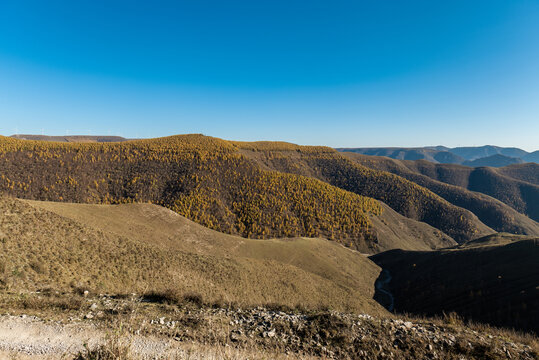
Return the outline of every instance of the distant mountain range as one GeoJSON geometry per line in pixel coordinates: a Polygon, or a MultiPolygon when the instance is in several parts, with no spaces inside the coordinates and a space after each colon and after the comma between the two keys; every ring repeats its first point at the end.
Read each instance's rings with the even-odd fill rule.
{"type": "Polygon", "coordinates": [[[337,148],[338,151],[345,152],[352,152],[365,155],[378,156],[383,156],[400,160],[427,160],[435,163],[450,164],[459,164],[472,167],[501,167],[509,165],[530,162],[539,163],[539,151],[535,151],[530,153],[518,148],[509,148],[488,145],[479,147],[462,147],[450,148],[443,146],[412,148],[396,148],[392,147],[384,148],[337,148]]]}
{"type": "Polygon", "coordinates": [[[82,135],[51,136],[43,135],[20,134],[11,135],[12,138],[23,140],[51,141],[58,142],[117,142],[121,142],[129,140],[120,136],[104,136],[82,135]]]}

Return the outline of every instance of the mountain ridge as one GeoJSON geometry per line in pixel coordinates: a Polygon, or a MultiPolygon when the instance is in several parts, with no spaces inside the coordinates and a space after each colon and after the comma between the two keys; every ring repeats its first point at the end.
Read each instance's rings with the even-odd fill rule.
{"type": "Polygon", "coordinates": [[[539,162],[539,151],[530,152],[514,147],[502,147],[490,145],[485,146],[467,147],[459,147],[451,148],[443,146],[408,147],[386,147],[364,148],[336,148],[338,151],[359,153],[365,155],[384,156],[400,160],[427,160],[435,163],[450,164],[461,164],[467,166],[476,167],[483,166],[498,167],[527,162],[539,162]]]}

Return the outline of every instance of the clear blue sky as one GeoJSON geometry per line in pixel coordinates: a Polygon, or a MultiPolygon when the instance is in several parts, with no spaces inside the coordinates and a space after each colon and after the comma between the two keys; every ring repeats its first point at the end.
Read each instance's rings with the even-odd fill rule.
{"type": "Polygon", "coordinates": [[[502,0],[468,1],[360,1],[275,0],[239,1],[97,1],[46,1],[0,0],[0,134],[26,133],[65,134],[114,134],[130,137],[154,137],[182,133],[199,133],[236,140],[283,140],[303,144],[322,144],[332,146],[415,146],[443,144],[449,146],[493,144],[535,150],[539,148],[539,1],[502,0]]]}

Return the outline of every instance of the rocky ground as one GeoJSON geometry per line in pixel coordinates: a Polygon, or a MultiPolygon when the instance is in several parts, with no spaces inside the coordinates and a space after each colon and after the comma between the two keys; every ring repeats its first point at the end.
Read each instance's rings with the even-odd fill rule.
{"type": "Polygon", "coordinates": [[[85,299],[79,311],[65,312],[62,317],[39,317],[29,314],[5,314],[0,317],[0,357],[31,358],[68,358],[90,359],[89,350],[102,346],[124,351],[132,359],[219,359],[242,358],[256,359],[273,358],[380,359],[537,359],[537,339],[532,336],[520,337],[497,329],[464,326],[457,318],[441,320],[377,318],[364,314],[352,314],[323,311],[314,312],[284,311],[259,307],[251,309],[212,307],[192,303],[184,304],[160,304],[136,297],[118,299],[104,295],[85,299]]]}

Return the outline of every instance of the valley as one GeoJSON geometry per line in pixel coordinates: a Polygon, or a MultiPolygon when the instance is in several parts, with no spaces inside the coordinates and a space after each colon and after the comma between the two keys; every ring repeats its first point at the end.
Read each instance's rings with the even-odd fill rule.
{"type": "MultiPolygon", "coordinates": [[[[79,327],[96,338],[93,348],[117,346],[106,341],[108,327],[127,329],[117,338],[170,349],[169,358],[187,358],[190,346],[220,359],[229,356],[269,356],[351,358],[391,357],[396,358],[424,357],[433,352],[444,358],[504,358],[508,353],[525,359],[537,356],[538,247],[539,225],[525,213],[533,208],[533,183],[534,169],[527,166],[494,169],[490,188],[469,187],[475,170],[458,165],[441,165],[338,152],[330,148],[302,146],[286,143],[228,141],[199,135],[184,135],[165,138],[111,142],[60,142],[0,138],[0,213],[0,310],[3,321],[25,333],[52,321],[80,343],[79,327]],[[500,187],[518,189],[501,197],[500,187]],[[273,320],[254,327],[260,317],[273,320]],[[439,338],[443,346],[435,345],[430,340],[439,338]]],[[[92,355],[75,344],[71,351],[58,346],[43,354],[53,358],[60,352],[92,355]]],[[[3,344],[0,330],[0,351],[20,352],[3,344]]]]}

